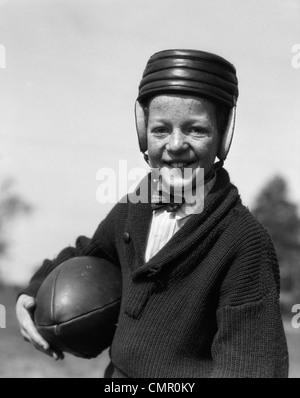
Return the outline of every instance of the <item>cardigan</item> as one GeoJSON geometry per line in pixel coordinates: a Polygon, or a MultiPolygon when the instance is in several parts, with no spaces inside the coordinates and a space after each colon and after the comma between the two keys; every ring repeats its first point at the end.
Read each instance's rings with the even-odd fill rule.
{"type": "Polygon", "coordinates": [[[199,214],[203,208],[205,198],[214,185],[216,179],[216,175],[203,185],[203,192],[201,192],[197,201],[198,203],[189,204],[185,203],[180,206],[176,211],[170,212],[166,210],[165,206],[156,210],[153,210],[149,230],[145,254],[145,262],[149,261],[151,257],[159,251],[168,241],[188,220],[193,213],[199,214]]]}
{"type": "Polygon", "coordinates": [[[204,210],[199,214],[192,215],[182,228],[176,233],[158,253],[145,263],[144,258],[147,236],[152,215],[151,205],[147,203],[118,203],[101,223],[91,239],[81,236],[76,240],[76,246],[65,248],[54,261],[46,260],[36,273],[24,293],[35,297],[40,285],[52,269],[69,258],[77,256],[96,256],[103,257],[119,265],[122,270],[122,300],[118,324],[110,351],[115,370],[115,377],[152,378],[254,377],[261,378],[288,377],[288,350],[279,305],[280,281],[278,262],[271,238],[265,229],[242,203],[237,189],[230,181],[227,171],[223,168],[217,172],[216,183],[205,199],[204,210]]]}

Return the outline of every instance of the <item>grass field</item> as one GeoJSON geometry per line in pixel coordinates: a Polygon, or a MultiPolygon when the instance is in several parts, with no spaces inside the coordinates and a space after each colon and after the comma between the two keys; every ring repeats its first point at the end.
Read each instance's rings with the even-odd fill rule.
{"type": "MultiPolygon", "coordinates": [[[[52,359],[35,350],[30,344],[26,343],[20,335],[14,311],[16,292],[13,288],[5,287],[0,287],[0,303],[6,307],[7,314],[6,325],[6,329],[0,329],[0,378],[96,378],[103,377],[103,373],[108,361],[108,354],[106,351],[96,359],[88,360],[76,358],[68,354],[64,361],[56,362],[52,359]]],[[[300,378],[300,329],[293,329],[289,321],[285,321],[285,328],[289,347],[290,363],[290,378],[300,378]]]]}

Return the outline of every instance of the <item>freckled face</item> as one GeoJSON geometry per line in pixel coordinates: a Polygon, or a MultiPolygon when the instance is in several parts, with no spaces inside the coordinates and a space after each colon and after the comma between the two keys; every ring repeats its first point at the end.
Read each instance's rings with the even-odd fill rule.
{"type": "Polygon", "coordinates": [[[149,114],[147,130],[148,150],[149,159],[152,167],[161,169],[168,168],[166,169],[178,168],[182,170],[186,168],[192,169],[192,178],[195,179],[195,173],[198,168],[203,168],[205,176],[213,166],[216,157],[219,145],[219,137],[217,125],[217,121],[216,106],[208,100],[196,97],[181,95],[160,95],[151,100],[149,107],[149,114]]]}

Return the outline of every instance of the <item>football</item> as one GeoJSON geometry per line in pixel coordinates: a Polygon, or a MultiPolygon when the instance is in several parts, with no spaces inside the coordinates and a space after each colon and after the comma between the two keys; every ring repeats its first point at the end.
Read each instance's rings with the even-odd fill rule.
{"type": "Polygon", "coordinates": [[[68,353],[83,358],[94,358],[111,345],[116,328],[120,307],[122,287],[121,272],[120,268],[114,264],[102,258],[92,257],[75,257],[62,263],[51,272],[44,281],[37,294],[34,321],[38,331],[53,349],[68,353]]]}

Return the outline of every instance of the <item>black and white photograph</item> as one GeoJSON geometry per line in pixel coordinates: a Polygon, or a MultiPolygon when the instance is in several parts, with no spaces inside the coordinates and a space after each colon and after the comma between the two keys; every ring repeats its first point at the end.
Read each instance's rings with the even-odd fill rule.
{"type": "Polygon", "coordinates": [[[172,392],[200,393],[200,378],[300,378],[300,0],[0,0],[0,378],[103,378],[98,391],[127,393],[172,392]],[[122,379],[140,379],[132,383],[122,379]]]}

